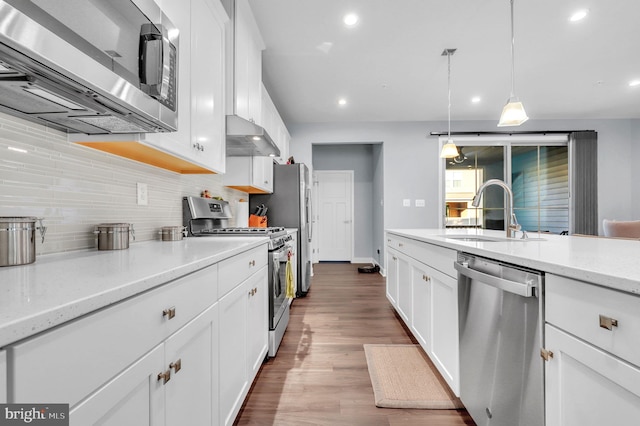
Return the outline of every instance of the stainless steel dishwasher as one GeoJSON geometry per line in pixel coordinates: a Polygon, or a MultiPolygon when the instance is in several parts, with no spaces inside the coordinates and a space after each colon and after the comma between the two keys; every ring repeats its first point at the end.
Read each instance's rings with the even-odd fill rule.
{"type": "Polygon", "coordinates": [[[458,272],[459,290],[460,364],[460,398],[478,426],[544,426],[544,392],[543,361],[539,354],[543,341],[543,295],[544,273],[465,253],[459,252],[455,267],[458,272]]]}

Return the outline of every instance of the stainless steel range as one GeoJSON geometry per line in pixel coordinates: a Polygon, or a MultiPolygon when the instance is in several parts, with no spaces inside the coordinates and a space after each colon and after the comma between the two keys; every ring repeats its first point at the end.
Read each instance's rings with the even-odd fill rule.
{"type": "Polygon", "coordinates": [[[292,238],[283,227],[252,228],[238,227],[228,227],[228,220],[232,217],[230,207],[227,201],[195,197],[183,197],[183,223],[189,237],[226,237],[230,236],[255,237],[269,237],[268,254],[269,328],[269,356],[274,357],[277,351],[289,321],[289,301],[286,297],[286,266],[292,247],[292,238]]]}

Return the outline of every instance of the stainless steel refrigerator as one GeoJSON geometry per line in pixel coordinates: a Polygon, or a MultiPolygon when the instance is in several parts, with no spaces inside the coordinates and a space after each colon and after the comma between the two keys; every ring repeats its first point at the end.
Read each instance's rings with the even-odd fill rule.
{"type": "Polygon", "coordinates": [[[267,207],[268,226],[282,226],[288,228],[297,228],[298,232],[297,239],[297,275],[298,279],[296,293],[298,297],[306,295],[310,286],[311,264],[311,206],[311,191],[309,169],[305,164],[298,163],[289,165],[282,165],[274,164],[274,185],[272,194],[254,194],[250,195],[249,213],[255,213],[257,207],[263,204],[267,207]]]}

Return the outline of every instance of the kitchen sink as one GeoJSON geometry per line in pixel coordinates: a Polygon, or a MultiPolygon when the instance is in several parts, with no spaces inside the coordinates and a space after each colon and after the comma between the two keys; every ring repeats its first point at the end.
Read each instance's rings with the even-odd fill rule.
{"type": "Polygon", "coordinates": [[[533,237],[524,239],[518,238],[506,238],[494,237],[475,235],[462,234],[458,235],[448,234],[438,235],[438,236],[448,239],[451,239],[459,241],[470,242],[506,242],[511,241],[515,242],[538,241],[546,241],[542,238],[533,237]]]}

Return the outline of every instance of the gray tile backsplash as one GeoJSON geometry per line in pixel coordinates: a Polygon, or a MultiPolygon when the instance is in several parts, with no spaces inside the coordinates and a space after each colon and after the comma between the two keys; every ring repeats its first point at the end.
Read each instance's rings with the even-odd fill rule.
{"type": "MultiPolygon", "coordinates": [[[[137,242],[160,239],[159,231],[161,226],[182,225],[182,209],[181,200],[183,196],[197,196],[205,189],[229,201],[234,212],[239,199],[249,199],[246,193],[224,187],[221,175],[182,175],[67,142],[67,134],[0,113],[0,216],[41,216],[48,228],[44,244],[37,241],[37,253],[42,254],[95,248],[94,226],[99,223],[118,222],[133,223],[137,242]],[[137,205],[136,189],[138,182],[148,184],[148,205],[137,205]]],[[[229,225],[236,224],[232,218],[229,225]]]]}

